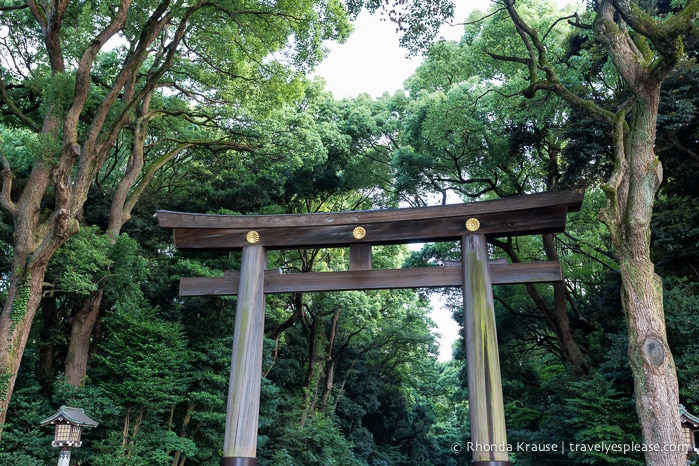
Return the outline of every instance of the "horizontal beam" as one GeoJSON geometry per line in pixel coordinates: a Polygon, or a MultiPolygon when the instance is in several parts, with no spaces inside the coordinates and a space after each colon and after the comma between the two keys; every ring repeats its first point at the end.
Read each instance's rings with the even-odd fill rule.
{"type": "Polygon", "coordinates": [[[451,205],[411,208],[304,214],[259,215],[222,215],[187,213],[167,211],[158,211],[156,215],[160,226],[164,228],[228,229],[253,230],[272,228],[324,227],[328,226],[374,224],[378,223],[411,222],[430,219],[473,217],[500,212],[506,219],[510,212],[556,206],[563,206],[569,213],[580,209],[584,194],[572,191],[556,191],[504,198],[493,200],[451,205]]]}
{"type": "Polygon", "coordinates": [[[157,215],[160,226],[172,229],[176,248],[192,250],[239,250],[253,243],[269,249],[283,249],[333,247],[344,247],[359,243],[375,245],[418,243],[457,240],[470,231],[466,227],[466,220],[475,219],[479,221],[478,233],[493,237],[562,232],[565,227],[567,213],[579,209],[583,198],[582,194],[574,192],[549,192],[538,194],[463,204],[417,208],[306,214],[262,215],[209,215],[159,211],[157,215]]]}
{"type": "MultiPolygon", "coordinates": [[[[322,226],[309,226],[289,228],[264,228],[256,229],[258,244],[269,249],[285,249],[331,247],[345,247],[358,243],[376,245],[417,243],[458,240],[468,232],[465,225],[467,219],[473,218],[465,215],[460,217],[453,217],[418,219],[407,222],[403,221],[322,226]],[[362,227],[365,235],[358,239],[353,234],[355,227],[362,227]]],[[[476,217],[480,223],[478,233],[496,237],[562,232],[565,227],[567,210],[565,205],[557,205],[544,207],[514,211],[505,214],[501,212],[484,213],[476,217]]],[[[177,248],[185,250],[239,250],[249,245],[247,235],[253,228],[247,227],[242,229],[225,228],[221,229],[189,228],[174,228],[173,233],[174,243],[177,248]]]]}
{"type": "MultiPolygon", "coordinates": [[[[458,287],[462,286],[463,275],[459,266],[377,270],[307,273],[281,274],[275,270],[266,270],[264,277],[264,293],[271,294],[301,292],[320,292],[383,289],[418,288],[458,287]]],[[[552,282],[562,280],[561,269],[558,261],[505,264],[497,263],[489,264],[492,284],[506,284],[552,282]]],[[[180,296],[224,296],[237,294],[240,277],[239,272],[226,272],[225,277],[200,277],[182,278],[180,282],[180,296]]]]}

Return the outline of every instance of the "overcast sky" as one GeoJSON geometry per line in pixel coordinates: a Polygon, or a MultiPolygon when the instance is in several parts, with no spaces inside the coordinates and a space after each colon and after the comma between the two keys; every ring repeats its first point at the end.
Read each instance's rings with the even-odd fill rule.
{"type": "MultiPolygon", "coordinates": [[[[422,61],[421,57],[407,59],[405,50],[399,47],[399,35],[394,24],[388,21],[382,21],[379,13],[371,15],[363,11],[354,24],[354,32],[344,45],[330,42],[326,44],[331,51],[329,55],[317,68],[315,74],[324,78],[327,83],[327,87],[337,99],[356,96],[361,93],[368,93],[375,98],[387,91],[390,93],[403,88],[402,84],[414,71],[422,61]]],[[[455,26],[442,26],[441,35],[448,40],[459,40],[463,32],[463,23],[471,12],[477,9],[485,12],[491,4],[491,0],[455,0],[456,8],[454,19],[455,26]]],[[[557,0],[559,4],[583,4],[582,0],[557,0]]]]}
{"type": "MultiPolygon", "coordinates": [[[[332,52],[317,69],[315,74],[323,77],[327,83],[327,89],[331,91],[337,99],[356,96],[361,93],[368,93],[374,97],[378,97],[385,91],[391,93],[402,88],[403,81],[410,76],[423,59],[419,57],[407,59],[405,50],[399,47],[399,36],[395,24],[388,21],[381,21],[379,13],[371,15],[363,11],[354,24],[354,32],[345,44],[327,43],[332,52]]],[[[490,4],[490,0],[457,0],[457,9],[454,22],[463,22],[470,12],[475,9],[486,10],[490,4]]],[[[463,32],[463,25],[457,26],[444,26],[441,32],[444,37],[450,40],[459,40],[463,32]]]]}

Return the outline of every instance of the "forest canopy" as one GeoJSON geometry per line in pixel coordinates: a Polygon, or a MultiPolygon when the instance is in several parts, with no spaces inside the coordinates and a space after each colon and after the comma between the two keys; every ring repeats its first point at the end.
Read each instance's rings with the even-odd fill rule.
{"type": "MultiPolygon", "coordinates": [[[[451,2],[337,1],[244,1],[194,2],[138,0],[95,2],[0,0],[0,159],[3,165],[0,218],[0,464],[41,465],[55,461],[51,430],[38,424],[62,405],[80,406],[101,425],[86,432],[73,461],[93,465],[220,465],[236,297],[179,297],[180,277],[214,277],[240,269],[240,253],[180,252],[153,216],[157,210],[225,214],[318,213],[478,201],[556,190],[585,191],[582,210],[570,214],[565,233],[489,240],[490,257],[511,263],[559,260],[566,280],[556,284],[494,286],[494,295],[508,442],[533,445],[679,444],[679,403],[699,414],[699,323],[699,191],[697,24],[699,1],[597,1],[562,8],[550,0],[494,0],[487,12],[472,12],[458,41],[436,40],[436,29],[454,14],[451,2]],[[364,8],[394,21],[404,46],[423,61],[400,91],[375,98],[365,95],[338,100],[308,73],[324,58],[324,40],[345,41],[352,32],[351,20],[364,8]]],[[[468,465],[469,411],[463,338],[453,346],[451,357],[441,361],[432,312],[452,312],[455,328],[464,326],[461,292],[457,288],[267,295],[257,462],[268,465],[468,465]],[[437,293],[445,300],[439,311],[431,309],[437,293]]],[[[516,465],[605,464],[678,464],[677,456],[567,448],[564,453],[543,448],[509,453],[516,465]]],[[[374,269],[441,265],[461,259],[459,245],[447,241],[414,248],[392,245],[373,248],[374,269]]],[[[295,273],[347,270],[349,250],[319,248],[269,252],[267,268],[295,273]]]]}

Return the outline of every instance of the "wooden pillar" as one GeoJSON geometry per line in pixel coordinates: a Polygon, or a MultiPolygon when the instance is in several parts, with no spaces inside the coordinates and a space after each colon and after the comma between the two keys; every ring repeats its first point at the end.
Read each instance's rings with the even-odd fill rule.
{"type": "Polygon", "coordinates": [[[472,444],[469,449],[472,453],[474,466],[509,466],[504,411],[492,288],[489,271],[487,245],[485,235],[476,233],[462,236],[463,290],[463,300],[465,327],[465,338],[468,376],[469,406],[472,444]]]}
{"type": "Polygon", "coordinates": [[[263,347],[264,321],[264,269],[266,265],[267,253],[264,247],[257,245],[243,247],[241,269],[237,305],[226,418],[224,444],[221,466],[253,466],[257,465],[256,454],[261,381],[261,371],[263,347]]]}
{"type": "Polygon", "coordinates": [[[367,243],[358,243],[350,245],[350,263],[349,270],[353,271],[362,270],[372,270],[372,245],[367,243]]]}

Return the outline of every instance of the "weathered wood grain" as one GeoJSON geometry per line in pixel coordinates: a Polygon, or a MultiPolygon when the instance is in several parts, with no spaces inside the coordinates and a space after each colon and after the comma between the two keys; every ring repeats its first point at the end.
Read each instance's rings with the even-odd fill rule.
{"type": "Polygon", "coordinates": [[[349,267],[351,271],[364,270],[372,270],[372,245],[368,243],[357,243],[350,246],[350,263],[349,267]]]}
{"type": "Polygon", "coordinates": [[[157,216],[160,226],[164,228],[246,229],[253,230],[271,228],[295,228],[315,226],[361,225],[365,223],[406,222],[428,219],[479,216],[500,212],[506,218],[509,212],[555,206],[565,206],[568,212],[578,211],[583,201],[583,194],[570,191],[559,191],[533,194],[487,201],[453,205],[415,208],[305,214],[261,215],[219,215],[158,211],[157,216]]]}
{"type": "MultiPolygon", "coordinates": [[[[173,235],[175,247],[185,250],[239,250],[249,244],[246,238],[247,233],[254,229],[259,235],[259,244],[269,249],[286,249],[324,247],[345,247],[355,244],[370,244],[374,245],[401,244],[458,240],[466,233],[465,223],[469,215],[451,217],[432,217],[407,221],[403,220],[385,220],[373,223],[367,221],[345,225],[307,226],[300,227],[238,228],[173,228],[173,235]],[[359,241],[353,237],[352,232],[356,226],[362,226],[366,231],[366,237],[359,241]]],[[[560,232],[565,228],[567,209],[565,204],[513,211],[485,213],[477,217],[480,222],[478,233],[496,237],[560,232]]]]}
{"type": "MultiPolygon", "coordinates": [[[[381,270],[355,270],[335,272],[280,274],[278,270],[265,270],[264,281],[264,293],[271,294],[298,292],[322,292],[379,289],[457,287],[463,284],[462,266],[457,266],[381,270]]],[[[489,268],[493,285],[560,281],[562,277],[559,262],[521,263],[512,264],[490,263],[489,268]]],[[[180,279],[180,296],[225,296],[238,294],[240,276],[240,272],[226,272],[225,277],[189,277],[180,279]]]]}
{"type": "Polygon", "coordinates": [[[472,234],[463,236],[462,242],[464,327],[466,347],[471,434],[470,439],[476,445],[489,446],[492,448],[474,448],[472,452],[473,464],[509,465],[508,458],[504,410],[492,289],[486,239],[484,235],[472,234]]]}
{"type": "Polygon", "coordinates": [[[223,458],[256,458],[261,379],[261,372],[264,332],[264,271],[267,255],[266,250],[259,246],[248,246],[243,251],[241,267],[239,295],[237,305],[225,427],[223,453],[223,458]]]}

